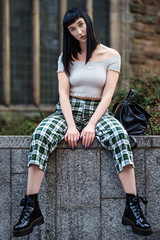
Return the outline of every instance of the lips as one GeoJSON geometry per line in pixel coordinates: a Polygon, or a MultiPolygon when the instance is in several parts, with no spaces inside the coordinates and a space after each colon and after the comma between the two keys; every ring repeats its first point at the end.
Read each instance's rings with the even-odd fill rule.
{"type": "Polygon", "coordinates": [[[85,39],[86,37],[86,35],[80,37],[81,39],[85,39]]]}

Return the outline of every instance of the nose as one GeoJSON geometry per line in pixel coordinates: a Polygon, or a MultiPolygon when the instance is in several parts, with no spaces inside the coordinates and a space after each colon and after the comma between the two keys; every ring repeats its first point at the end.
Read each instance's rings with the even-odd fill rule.
{"type": "Polygon", "coordinates": [[[77,28],[77,33],[80,35],[82,32],[80,28],[77,28]]]}

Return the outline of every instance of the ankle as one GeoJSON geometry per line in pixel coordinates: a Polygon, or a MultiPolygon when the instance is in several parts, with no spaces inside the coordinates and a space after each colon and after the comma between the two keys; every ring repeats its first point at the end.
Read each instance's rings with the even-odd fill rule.
{"type": "Polygon", "coordinates": [[[132,196],[137,197],[138,196],[137,192],[131,192],[133,193],[129,192],[131,193],[126,193],[126,196],[132,196]]]}
{"type": "Polygon", "coordinates": [[[26,195],[27,197],[30,196],[35,196],[39,194],[37,193],[29,192],[28,191],[26,195]]]}

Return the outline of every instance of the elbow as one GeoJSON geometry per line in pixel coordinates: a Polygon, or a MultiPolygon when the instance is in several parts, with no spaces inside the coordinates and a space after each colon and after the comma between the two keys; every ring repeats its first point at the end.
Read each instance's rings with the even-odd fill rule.
{"type": "Polygon", "coordinates": [[[109,106],[112,100],[112,96],[107,95],[103,95],[105,96],[102,96],[102,100],[108,104],[109,106]]]}
{"type": "Polygon", "coordinates": [[[69,92],[62,90],[60,91],[59,92],[59,98],[60,100],[65,98],[69,98],[69,92]]]}

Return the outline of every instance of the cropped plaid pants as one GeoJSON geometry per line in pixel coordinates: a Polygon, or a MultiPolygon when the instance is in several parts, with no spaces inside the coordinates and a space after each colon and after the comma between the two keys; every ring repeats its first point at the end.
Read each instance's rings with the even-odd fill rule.
{"type": "MultiPolygon", "coordinates": [[[[63,139],[65,134],[67,130],[67,124],[63,115],[59,102],[55,105],[55,113],[45,118],[36,128],[32,136],[28,158],[28,168],[30,164],[34,164],[38,165],[41,170],[46,171],[49,156],[54,150],[59,142],[63,139]]],[[[122,168],[130,164],[134,167],[133,158],[128,135],[126,131],[120,123],[113,117],[108,114],[108,111],[106,111],[96,125],[95,130],[95,135],[98,140],[105,149],[112,150],[115,166],[117,173],[118,173],[124,169],[122,168]]],[[[72,110],[73,116],[77,129],[81,132],[84,127],[86,126],[97,107],[100,101],[96,100],[86,100],[73,97],[70,97],[70,102],[72,110]]]]}

